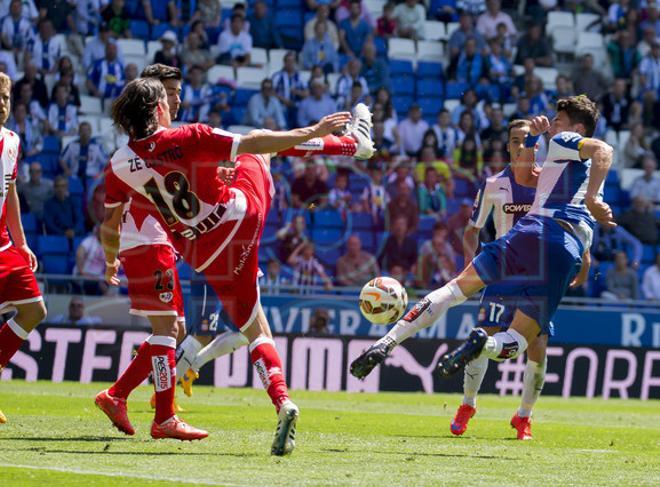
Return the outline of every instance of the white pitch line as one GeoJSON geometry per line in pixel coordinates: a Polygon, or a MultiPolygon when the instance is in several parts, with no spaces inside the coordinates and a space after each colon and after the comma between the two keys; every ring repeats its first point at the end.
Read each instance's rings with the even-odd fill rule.
{"type": "Polygon", "coordinates": [[[199,485],[228,486],[238,486],[242,484],[229,483],[225,481],[221,482],[189,479],[177,477],[121,472],[109,472],[60,467],[42,466],[2,463],[0,463],[0,467],[11,468],[27,469],[45,471],[51,471],[81,475],[95,475],[113,478],[122,477],[158,481],[166,481],[199,485]]]}

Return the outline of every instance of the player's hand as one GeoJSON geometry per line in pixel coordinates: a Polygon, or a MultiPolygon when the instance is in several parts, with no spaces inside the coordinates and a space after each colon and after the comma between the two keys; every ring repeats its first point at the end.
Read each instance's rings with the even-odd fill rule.
{"type": "Polygon", "coordinates": [[[118,275],[119,265],[120,267],[120,261],[116,259],[113,265],[109,265],[106,261],[105,282],[111,285],[119,286],[120,282],[118,275]]]}
{"type": "Polygon", "coordinates": [[[583,260],[581,268],[579,272],[570,284],[570,288],[576,288],[582,286],[587,280],[589,276],[589,272],[591,264],[591,255],[588,250],[583,256],[583,260]]]}
{"type": "Polygon", "coordinates": [[[32,272],[36,271],[38,267],[38,261],[35,255],[27,245],[28,244],[24,244],[16,247],[17,251],[23,256],[28,263],[32,272]]]}
{"type": "Polygon", "coordinates": [[[530,134],[533,136],[537,136],[542,134],[549,130],[550,126],[550,122],[546,116],[536,116],[531,119],[530,134]]]}
{"type": "Polygon", "coordinates": [[[235,172],[235,168],[227,167],[218,167],[218,176],[223,183],[230,185],[233,181],[235,172]]]}
{"type": "Polygon", "coordinates": [[[314,137],[322,137],[330,134],[344,128],[344,126],[350,122],[351,118],[350,112],[336,112],[338,113],[331,114],[324,117],[315,125],[313,131],[314,137]]]}
{"type": "Polygon", "coordinates": [[[612,211],[609,205],[600,199],[591,199],[587,198],[585,201],[587,207],[594,219],[604,228],[615,228],[617,225],[614,219],[612,211]]]}

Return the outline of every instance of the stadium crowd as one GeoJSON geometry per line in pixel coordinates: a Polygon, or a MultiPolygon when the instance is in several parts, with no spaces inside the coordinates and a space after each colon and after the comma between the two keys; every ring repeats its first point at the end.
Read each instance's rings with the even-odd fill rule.
{"type": "MultiPolygon", "coordinates": [[[[22,153],[19,186],[26,232],[46,274],[73,274],[94,279],[104,275],[104,260],[96,226],[103,214],[103,167],[114,148],[124,140],[107,117],[112,99],[152,61],[179,67],[185,75],[178,123],[202,122],[244,133],[252,127],[275,129],[307,125],[327,114],[363,102],[372,108],[377,155],[366,163],[338,158],[277,159],[272,166],[277,193],[267,223],[260,259],[266,270],[264,288],[274,294],[288,283],[307,293],[314,287],[359,286],[381,270],[414,288],[436,287],[450,280],[463,266],[462,234],[470,218],[474,197],[485,178],[502,170],[507,162],[507,121],[551,112],[558,97],[582,93],[599,102],[602,113],[596,136],[616,146],[615,168],[606,181],[605,198],[613,207],[620,225],[612,231],[596,228],[591,279],[573,295],[621,299],[660,299],[660,258],[657,253],[660,212],[660,178],[656,172],[660,151],[660,5],[654,0],[531,0],[524,3],[494,0],[405,0],[396,4],[375,0],[264,0],[226,4],[216,0],[5,0],[0,3],[0,68],[14,80],[13,111],[8,127],[21,135],[22,153]]],[[[81,286],[86,293],[106,293],[107,287],[93,280],[81,286]]],[[[492,227],[483,229],[484,240],[492,239],[492,227]]],[[[542,163],[545,151],[542,143],[537,158],[542,163]]]]}

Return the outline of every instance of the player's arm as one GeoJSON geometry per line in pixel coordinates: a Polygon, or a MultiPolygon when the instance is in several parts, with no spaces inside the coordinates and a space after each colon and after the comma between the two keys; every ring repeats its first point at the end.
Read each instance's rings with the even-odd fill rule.
{"type": "Polygon", "coordinates": [[[38,264],[37,258],[29,248],[27,244],[20,216],[20,204],[15,182],[11,182],[9,186],[7,197],[7,225],[16,249],[22,254],[29,264],[32,271],[36,271],[38,264]]]}
{"type": "Polygon", "coordinates": [[[591,159],[591,166],[589,170],[589,181],[585,196],[585,204],[598,223],[607,228],[612,228],[616,226],[613,217],[612,211],[608,204],[603,201],[600,193],[600,189],[604,182],[613,160],[613,148],[608,144],[595,138],[584,138],[580,141],[579,150],[579,154],[582,159],[591,159]]]}
{"type": "Polygon", "coordinates": [[[493,209],[493,201],[489,196],[487,183],[484,183],[477,195],[474,203],[472,215],[464,231],[463,240],[463,253],[465,267],[473,259],[479,246],[479,237],[480,231],[484,226],[493,209]]]}
{"type": "Polygon", "coordinates": [[[338,112],[322,118],[317,124],[307,127],[284,131],[254,130],[241,138],[237,150],[237,154],[249,153],[254,154],[277,153],[291,148],[297,145],[307,142],[311,139],[328,135],[342,128],[350,121],[351,117],[350,112],[338,112]]]}
{"type": "Polygon", "coordinates": [[[124,205],[120,204],[113,207],[106,207],[103,221],[100,230],[101,241],[105,255],[106,265],[105,279],[107,283],[114,285],[119,285],[118,271],[119,267],[119,262],[117,258],[119,252],[120,240],[121,221],[124,209],[124,205]]]}
{"type": "Polygon", "coordinates": [[[582,265],[580,270],[573,280],[570,284],[570,288],[576,288],[584,284],[589,276],[589,272],[591,264],[591,255],[589,249],[586,249],[582,257],[582,265]]]}

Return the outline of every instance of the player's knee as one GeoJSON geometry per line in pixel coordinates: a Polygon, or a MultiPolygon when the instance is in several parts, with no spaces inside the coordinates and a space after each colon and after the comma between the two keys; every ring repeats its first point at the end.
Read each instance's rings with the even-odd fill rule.
{"type": "Polygon", "coordinates": [[[39,324],[44,321],[47,315],[47,311],[43,301],[38,301],[38,302],[27,304],[29,305],[24,305],[18,308],[17,313],[14,319],[19,325],[28,331],[32,330],[39,324]]]}

